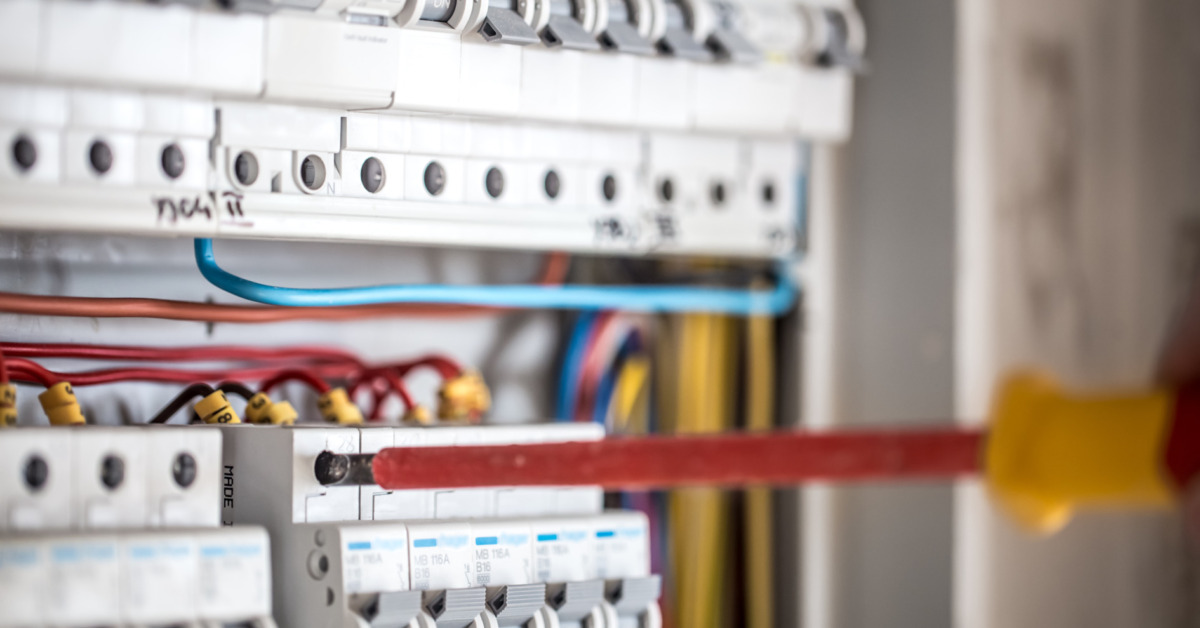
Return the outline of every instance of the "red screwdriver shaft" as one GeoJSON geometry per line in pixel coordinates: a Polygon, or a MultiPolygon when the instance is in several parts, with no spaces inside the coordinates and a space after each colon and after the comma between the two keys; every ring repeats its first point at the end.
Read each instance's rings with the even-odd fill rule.
{"type": "Polygon", "coordinates": [[[444,487],[601,485],[606,488],[628,490],[690,486],[791,485],[815,481],[845,481],[947,479],[980,472],[983,432],[946,428],[907,430],[853,430],[833,432],[794,431],[693,436],[612,437],[601,441],[522,445],[410,448],[386,448],[376,455],[371,463],[375,481],[385,490],[444,487]]]}

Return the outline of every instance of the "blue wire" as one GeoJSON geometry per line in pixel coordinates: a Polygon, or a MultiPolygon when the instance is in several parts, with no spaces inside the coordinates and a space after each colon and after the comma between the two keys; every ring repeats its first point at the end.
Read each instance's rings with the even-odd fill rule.
{"type": "Polygon", "coordinates": [[[572,421],[572,411],[577,393],[578,378],[587,344],[587,340],[599,319],[598,312],[591,310],[581,312],[572,329],[564,356],[563,364],[558,382],[556,416],[556,420],[560,422],[572,421]]]}
{"type": "Polygon", "coordinates": [[[640,350],[642,344],[640,335],[636,329],[632,329],[622,338],[617,352],[613,360],[606,368],[597,386],[597,392],[594,400],[592,421],[596,423],[605,424],[609,408],[612,404],[618,373],[630,354],[640,350]]]}
{"type": "Polygon", "coordinates": [[[306,289],[271,286],[254,282],[228,272],[217,265],[211,239],[197,238],[194,244],[196,261],[201,274],[216,287],[247,300],[279,306],[341,306],[392,303],[424,303],[474,305],[515,308],[564,309],[610,309],[647,312],[674,312],[697,311],[738,315],[780,315],[790,307],[796,296],[795,288],[782,272],[776,285],[770,292],[704,287],[669,286],[600,286],[578,285],[550,286],[520,285],[466,286],[440,285],[388,285],[324,289],[306,289]]]}

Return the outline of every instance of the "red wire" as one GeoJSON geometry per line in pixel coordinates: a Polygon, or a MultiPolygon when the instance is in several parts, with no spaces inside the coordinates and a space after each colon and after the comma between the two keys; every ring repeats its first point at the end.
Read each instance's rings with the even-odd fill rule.
{"type": "Polygon", "coordinates": [[[604,329],[614,321],[616,314],[612,312],[603,312],[590,329],[581,360],[582,364],[576,398],[572,413],[575,421],[591,422],[592,418],[587,410],[591,407],[595,387],[598,383],[598,379],[589,379],[589,368],[595,360],[594,355],[597,348],[596,344],[604,329]]]}
{"type": "Polygon", "coordinates": [[[71,358],[101,360],[130,360],[183,362],[194,361],[207,362],[243,360],[248,361],[292,361],[300,359],[351,363],[361,367],[362,363],[354,354],[337,348],[317,346],[303,346],[274,348],[235,346],[162,347],[50,343],[0,343],[0,350],[13,357],[36,358],[71,358]]]}
{"type": "MultiPolygon", "coordinates": [[[[202,303],[162,299],[47,296],[0,292],[0,312],[49,316],[100,318],[152,318],[217,323],[266,323],[296,320],[349,320],[413,316],[442,318],[462,316],[474,316],[505,312],[507,308],[426,304],[389,304],[323,307],[297,307],[202,303]]],[[[547,255],[538,283],[542,285],[562,285],[569,268],[569,257],[561,252],[547,255]]]]}
{"type": "MultiPolygon", "coordinates": [[[[165,369],[147,368],[115,368],[90,371],[63,373],[52,371],[26,360],[11,359],[15,366],[29,365],[48,376],[69,381],[76,387],[82,387],[133,381],[172,383],[217,382],[224,380],[239,381],[261,381],[279,373],[281,369],[268,367],[216,370],[165,369]]],[[[354,367],[347,365],[323,365],[313,367],[312,372],[321,378],[342,379],[354,372],[354,367]]],[[[25,382],[39,382],[35,375],[25,368],[12,368],[17,380],[25,382]]]]}
{"type": "Polygon", "coordinates": [[[5,385],[9,383],[9,374],[4,351],[0,348],[0,385],[5,385]]]}
{"type": "Polygon", "coordinates": [[[6,360],[7,362],[7,367],[14,379],[21,381],[31,381],[42,385],[48,388],[57,383],[61,378],[54,373],[31,361],[19,358],[10,358],[6,360]]]}
{"type": "Polygon", "coordinates": [[[446,356],[435,354],[430,354],[413,360],[396,364],[392,366],[400,377],[404,377],[414,370],[423,367],[435,369],[443,379],[449,379],[459,376],[463,373],[462,367],[454,360],[446,356]]]}
{"type": "Polygon", "coordinates": [[[326,394],[330,389],[330,385],[312,371],[300,369],[287,369],[278,372],[262,381],[260,385],[260,391],[264,393],[268,393],[277,386],[283,383],[291,381],[299,381],[303,382],[320,394],[326,394]]]}
{"type": "Polygon", "coordinates": [[[374,421],[381,420],[383,403],[390,393],[395,393],[399,398],[405,410],[410,410],[416,405],[407,387],[393,368],[375,368],[365,370],[354,378],[348,387],[348,391],[352,398],[363,385],[370,384],[373,396],[372,407],[367,419],[374,421]],[[375,385],[381,381],[385,384],[382,388],[375,385]]]}

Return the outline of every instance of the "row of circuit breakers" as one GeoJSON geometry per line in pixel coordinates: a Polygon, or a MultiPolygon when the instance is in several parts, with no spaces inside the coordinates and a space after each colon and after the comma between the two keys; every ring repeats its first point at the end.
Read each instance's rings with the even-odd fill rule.
{"type": "Polygon", "coordinates": [[[835,1],[736,3],[702,0],[245,0],[167,3],[108,0],[7,0],[0,5],[0,219],[9,229],[82,231],[153,235],[340,240],[630,253],[700,253],[762,258],[786,254],[798,241],[807,141],[837,140],[847,135],[853,73],[861,64],[865,33],[854,7],[835,1]]]}
{"type": "Polygon", "coordinates": [[[386,491],[377,486],[323,486],[315,479],[314,464],[320,452],[373,453],[385,448],[595,440],[603,437],[602,427],[588,424],[528,426],[384,427],[356,428],[248,426],[53,427],[10,430],[0,445],[0,627],[228,626],[349,627],[453,628],[574,626],[600,628],[660,626],[660,578],[650,573],[649,525],[642,513],[603,510],[600,489],[548,487],[386,491]]]}

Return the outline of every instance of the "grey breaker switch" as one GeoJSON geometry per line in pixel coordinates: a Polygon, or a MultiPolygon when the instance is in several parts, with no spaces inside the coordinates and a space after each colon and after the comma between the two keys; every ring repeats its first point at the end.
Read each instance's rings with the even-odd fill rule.
{"type": "Polygon", "coordinates": [[[541,583],[492,587],[487,588],[488,608],[496,617],[500,626],[524,626],[545,604],[545,584],[541,583]]]}
{"type": "Polygon", "coordinates": [[[269,13],[278,8],[289,8],[311,10],[316,10],[324,0],[219,0],[220,4],[236,11],[256,13],[269,13]]]}
{"type": "Polygon", "coordinates": [[[535,44],[540,42],[538,35],[530,25],[526,23],[516,10],[514,0],[511,7],[493,6],[489,4],[486,15],[480,27],[480,32],[484,39],[490,42],[523,45],[535,44]]]}
{"type": "Polygon", "coordinates": [[[850,38],[850,28],[846,16],[842,11],[834,9],[821,9],[820,14],[824,20],[829,33],[827,45],[817,56],[816,63],[823,67],[843,67],[855,72],[863,72],[865,65],[860,55],[851,49],[850,38]]]}
{"type": "Polygon", "coordinates": [[[609,602],[616,610],[619,616],[632,617],[639,617],[649,605],[657,600],[661,593],[661,578],[657,575],[646,577],[611,580],[606,583],[606,596],[609,602]]]}
{"type": "Polygon", "coordinates": [[[637,31],[635,25],[630,22],[630,10],[625,0],[607,0],[609,12],[608,23],[599,40],[606,47],[624,53],[642,55],[654,55],[658,52],[653,45],[637,31]]]}
{"type": "Polygon", "coordinates": [[[591,614],[593,610],[604,601],[604,594],[605,582],[598,580],[589,581],[561,583],[547,586],[546,601],[554,609],[559,619],[563,621],[582,621],[591,614]]]}
{"type": "Polygon", "coordinates": [[[349,601],[351,607],[358,609],[358,614],[373,628],[406,628],[413,619],[420,613],[422,606],[422,591],[398,591],[374,594],[360,595],[353,595],[349,601]]]}
{"type": "Polygon", "coordinates": [[[761,60],[762,56],[760,51],[737,31],[723,27],[717,27],[709,37],[707,41],[708,45],[718,59],[734,63],[745,64],[755,63],[761,60]]]}
{"type": "Polygon", "coordinates": [[[659,46],[662,51],[675,57],[698,61],[710,61],[713,57],[712,52],[706,48],[704,44],[694,39],[688,24],[688,18],[678,0],[667,0],[664,4],[667,28],[659,42],[659,46]]]}
{"type": "Polygon", "coordinates": [[[485,610],[485,602],[486,590],[482,587],[463,589],[450,589],[439,591],[426,591],[423,595],[423,602],[425,610],[434,620],[438,628],[464,628],[471,625],[477,616],[485,610]]]}
{"type": "Polygon", "coordinates": [[[547,24],[542,33],[542,38],[546,46],[551,47],[561,46],[565,49],[576,50],[598,50],[601,46],[594,36],[586,30],[577,18],[574,5],[572,0],[550,0],[550,16],[547,24]]]}

